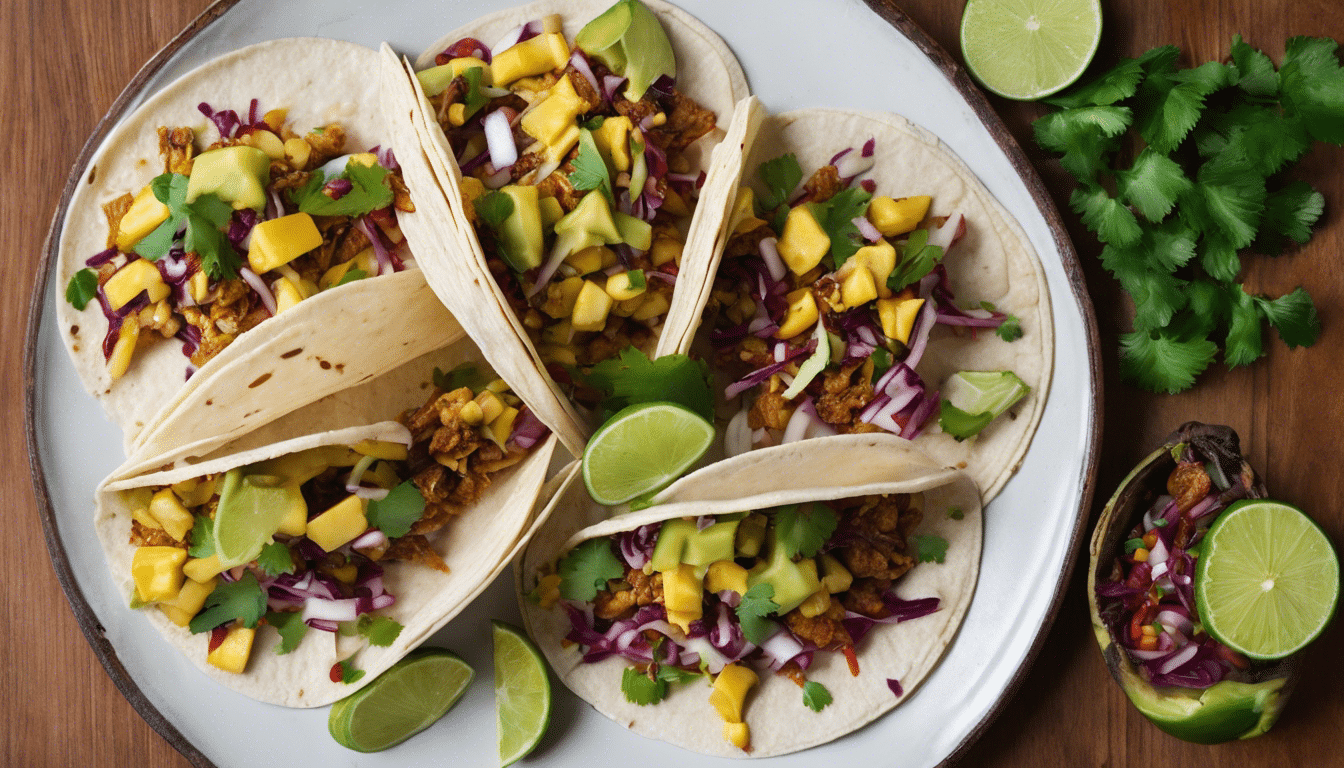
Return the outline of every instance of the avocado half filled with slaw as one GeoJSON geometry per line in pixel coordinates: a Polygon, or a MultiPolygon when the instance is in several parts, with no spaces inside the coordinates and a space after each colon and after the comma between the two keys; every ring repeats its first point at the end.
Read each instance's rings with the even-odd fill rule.
{"type": "Polygon", "coordinates": [[[764,757],[806,749],[849,733],[903,702],[936,665],[956,634],[975,589],[983,526],[978,492],[967,474],[941,467],[894,435],[850,435],[769,448],[719,462],[684,477],[657,495],[651,508],[611,517],[575,483],[558,494],[516,571],[526,627],[564,684],[604,715],[638,733],[702,753],[738,757],[764,757]]]}

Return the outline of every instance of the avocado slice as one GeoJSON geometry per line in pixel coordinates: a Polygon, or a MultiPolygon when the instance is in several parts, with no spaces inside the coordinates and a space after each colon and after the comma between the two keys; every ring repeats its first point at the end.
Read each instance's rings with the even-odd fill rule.
{"type": "Polygon", "coordinates": [[[758,564],[748,576],[748,588],[753,587],[761,583],[769,583],[774,589],[773,599],[779,606],[778,615],[782,616],[800,605],[809,597],[822,588],[814,568],[805,568],[801,562],[796,563],[791,560],[783,547],[776,543],[772,533],[769,538],[770,553],[769,558],[763,565],[758,564]]]}
{"type": "Polygon", "coordinates": [[[189,204],[205,194],[214,194],[237,210],[248,208],[259,211],[265,207],[266,201],[265,183],[269,180],[270,158],[265,152],[254,147],[243,145],[234,145],[204,152],[194,158],[184,201],[189,204]]]}
{"type": "Polygon", "coordinates": [[[628,84],[624,95],[628,100],[637,101],[642,98],[650,85],[663,75],[676,77],[675,55],[665,31],[655,15],[639,0],[619,0],[616,4],[586,25],[575,38],[576,46],[605,65],[613,72],[627,78],[628,84]]]}
{"type": "Polygon", "coordinates": [[[732,560],[734,555],[734,542],[739,520],[717,522],[704,529],[693,532],[687,539],[685,548],[681,558],[683,563],[698,567],[707,567],[714,562],[722,560],[732,560]]]}
{"type": "Polygon", "coordinates": [[[531,186],[508,185],[499,190],[513,200],[513,211],[502,223],[497,230],[504,258],[515,271],[520,273],[539,266],[542,260],[543,240],[542,217],[537,187],[531,186]]]}
{"type": "Polygon", "coordinates": [[[623,242],[606,197],[598,190],[593,190],[583,197],[575,208],[555,223],[554,228],[557,238],[551,254],[552,258],[564,258],[573,253],[592,246],[617,244],[623,242]]]}
{"type": "Polygon", "coordinates": [[[695,521],[684,519],[667,520],[662,524],[651,560],[653,571],[664,572],[674,570],[681,564],[682,553],[685,547],[688,537],[696,532],[695,521]]]}

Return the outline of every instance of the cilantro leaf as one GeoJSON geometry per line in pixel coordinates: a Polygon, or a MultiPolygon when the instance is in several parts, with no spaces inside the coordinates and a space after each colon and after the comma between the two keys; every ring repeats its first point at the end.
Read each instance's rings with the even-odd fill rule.
{"type": "Polygon", "coordinates": [[[1072,108],[1110,105],[1133,96],[1144,76],[1144,70],[1139,61],[1134,59],[1124,59],[1113,68],[1099,77],[1065,94],[1046,99],[1046,103],[1063,108],[1072,108]]]}
{"type": "Polygon", "coordinates": [[[367,518],[370,525],[381,530],[390,538],[396,538],[406,535],[423,514],[426,502],[425,498],[411,480],[406,480],[395,487],[382,499],[369,499],[367,506],[367,518]]]}
{"type": "Polygon", "coordinates": [[[317,216],[361,216],[386,207],[393,202],[393,193],[388,178],[389,170],[376,163],[369,165],[352,161],[347,163],[343,172],[332,179],[324,179],[322,173],[314,172],[308,183],[290,194],[301,212],[317,216]],[[338,199],[334,199],[324,191],[329,182],[343,177],[351,182],[352,188],[338,199]]]}
{"type": "Polygon", "coordinates": [[[1238,87],[1253,97],[1270,98],[1277,95],[1279,88],[1279,77],[1272,62],[1267,55],[1244,42],[1240,35],[1233,35],[1231,47],[1231,58],[1238,71],[1238,87]]]}
{"type": "Polygon", "coordinates": [[[513,199],[508,194],[497,191],[492,191],[473,200],[473,206],[478,216],[494,230],[498,230],[513,212],[515,207],[513,199]]]}
{"type": "Polygon", "coordinates": [[[1021,326],[1020,318],[1014,315],[1009,314],[1000,326],[994,330],[998,337],[1006,342],[1012,342],[1022,338],[1024,332],[1021,326]]]}
{"type": "Polygon", "coordinates": [[[671,683],[686,683],[700,676],[702,674],[681,669],[677,667],[663,665],[658,667],[657,675],[658,679],[671,683]]]}
{"type": "Polygon", "coordinates": [[[1155,151],[1167,153],[1175,149],[1185,138],[1198,121],[1204,109],[1206,93],[1203,82],[1188,82],[1178,83],[1169,76],[1151,76],[1142,84],[1137,97],[1137,105],[1145,108],[1136,115],[1136,125],[1141,136],[1155,151]]]}
{"type": "Polygon", "coordinates": [[[659,677],[651,675],[633,667],[626,667],[623,671],[621,683],[621,690],[627,701],[642,706],[657,704],[665,697],[667,690],[667,682],[659,677]]]}
{"type": "Polygon", "coordinates": [[[225,235],[213,222],[209,217],[192,212],[186,214],[187,227],[184,239],[184,248],[188,253],[195,252],[201,259],[203,269],[212,279],[232,279],[238,276],[237,268],[242,265],[242,261],[225,235]]]}
{"type": "Polygon", "coordinates": [[[1175,71],[1176,62],[1180,54],[1180,49],[1174,45],[1168,45],[1154,48],[1140,55],[1137,60],[1144,72],[1149,75],[1170,73],[1175,71]]]}
{"type": "Polygon", "coordinates": [[[1339,145],[1344,143],[1344,70],[1340,66],[1336,53],[1339,44],[1328,38],[1293,37],[1287,42],[1282,65],[1279,72],[1282,103],[1286,112],[1301,119],[1307,131],[1313,138],[1339,145]]]}
{"type": "Polygon", "coordinates": [[[629,346],[622,350],[618,356],[602,361],[592,367],[584,377],[586,383],[605,394],[602,403],[604,420],[627,406],[646,402],[669,401],[685,406],[708,420],[713,420],[713,398],[708,367],[703,361],[693,359],[686,355],[667,355],[651,361],[639,349],[629,346]]]}
{"type": "Polygon", "coordinates": [[[803,172],[795,155],[790,153],[763,163],[757,170],[757,175],[767,188],[767,193],[758,199],[763,211],[769,212],[784,204],[803,178],[803,172]]]}
{"type": "Polygon", "coordinates": [[[266,622],[277,629],[281,638],[281,643],[276,646],[275,652],[280,656],[294,651],[307,633],[308,627],[304,621],[302,611],[288,611],[286,612],[268,612],[265,616],[266,622]]]}
{"type": "Polygon", "coordinates": [[[266,612],[267,599],[256,578],[250,571],[245,571],[237,582],[220,582],[207,598],[201,611],[190,621],[189,628],[192,633],[211,631],[216,627],[238,619],[247,627],[255,627],[266,612]]]}
{"type": "Polygon", "coordinates": [[[1189,226],[1206,233],[1217,232],[1225,235],[1233,248],[1240,249],[1250,245],[1258,228],[1267,195],[1264,177],[1244,162],[1229,161],[1224,163],[1207,162],[1200,170],[1190,191],[1181,196],[1182,216],[1189,226]]]}
{"type": "Polygon", "coordinates": [[[1132,245],[1138,241],[1142,233],[1136,218],[1132,212],[1117,200],[1111,198],[1104,188],[1097,185],[1084,185],[1075,189],[1070,198],[1070,205],[1082,218],[1085,225],[1096,233],[1101,242],[1123,246],[1132,245]]]}
{"type": "Polygon", "coordinates": [[[1320,320],[1310,295],[1303,288],[1299,287],[1292,292],[1273,300],[1261,297],[1255,297],[1255,301],[1260,311],[1276,330],[1283,341],[1291,348],[1299,346],[1309,346],[1315,343],[1321,331],[1320,320]]]}
{"type": "Polygon", "coordinates": [[[960,520],[964,519],[964,511],[959,507],[950,507],[947,512],[947,518],[954,520],[960,520]]]}
{"type": "Polygon", "coordinates": [[[1217,345],[1206,338],[1183,340],[1148,331],[1137,331],[1121,335],[1121,376],[1145,389],[1175,393],[1191,387],[1196,376],[1210,364],[1217,352],[1217,345]]]}
{"type": "Polygon", "coordinates": [[[83,310],[92,299],[97,295],[98,285],[97,273],[89,268],[82,268],[72,276],[66,288],[65,295],[66,301],[79,310],[83,310]]]}
{"type": "Polygon", "coordinates": [[[1260,232],[1255,242],[1257,249],[1271,254],[1282,250],[1285,237],[1301,244],[1305,243],[1311,238],[1311,228],[1318,221],[1324,210],[1324,196],[1304,181],[1296,180],[1266,197],[1260,232]]]}
{"type": "Polygon", "coordinates": [[[612,552],[609,542],[604,537],[581,543],[564,556],[559,565],[558,572],[561,577],[560,592],[563,599],[587,602],[592,601],[598,592],[609,580],[621,578],[625,572],[623,567],[612,552]]]}
{"type": "Polygon", "coordinates": [[[360,616],[357,622],[356,627],[359,634],[368,638],[370,645],[380,647],[390,646],[399,636],[403,628],[401,624],[389,617],[383,616],[374,616],[366,613],[360,616]]]}
{"type": "Polygon", "coordinates": [[[191,545],[188,551],[189,556],[195,558],[205,558],[215,554],[215,544],[213,530],[213,520],[205,515],[197,515],[194,519],[193,527],[190,533],[190,539],[191,545]]]}
{"type": "Polygon", "coordinates": [[[857,251],[863,241],[862,236],[854,219],[865,214],[872,196],[860,187],[849,187],[839,192],[824,204],[826,213],[823,221],[819,222],[830,239],[830,256],[834,265],[837,269],[857,251]]]}
{"type": "Polygon", "coordinates": [[[821,683],[814,681],[807,681],[803,687],[803,702],[807,707],[815,712],[819,712],[832,702],[833,698],[829,691],[821,683]]]}
{"type": "Polygon", "coordinates": [[[1132,111],[1127,107],[1095,106],[1068,109],[1048,114],[1032,123],[1036,140],[1043,148],[1062,153],[1068,151],[1081,136],[1089,134],[1112,137],[1122,134],[1130,127],[1133,119],[1132,111]]]}
{"type": "Polygon", "coordinates": [[[367,672],[355,668],[350,660],[339,661],[337,665],[339,669],[342,684],[352,684],[363,678],[367,672]]]}
{"type": "Polygon", "coordinates": [[[911,232],[902,248],[899,262],[887,279],[887,285],[895,293],[920,280],[931,272],[943,257],[944,253],[942,246],[927,245],[930,234],[929,230],[918,229],[911,232]]]}
{"type": "Polygon", "coordinates": [[[478,110],[489,102],[490,98],[482,91],[484,71],[482,67],[471,67],[462,72],[462,76],[466,82],[468,87],[463,99],[464,109],[464,119],[472,117],[478,110]]]}
{"type": "Polygon", "coordinates": [[[492,370],[484,369],[475,363],[467,362],[456,366],[446,373],[437,367],[433,371],[432,380],[436,388],[449,392],[465,387],[477,392],[485,388],[495,377],[492,370]]]}
{"type": "Polygon", "coordinates": [[[1200,264],[1206,273],[1215,279],[1227,283],[1234,282],[1241,269],[1241,262],[1236,249],[1220,234],[1215,233],[1204,238],[1201,244],[1200,253],[1200,264]]]}
{"type": "Polygon", "coordinates": [[[1175,277],[1169,272],[1153,268],[1146,263],[1143,247],[1121,248],[1109,245],[1102,249],[1102,265],[1115,276],[1134,301],[1136,309],[1135,326],[1145,330],[1165,326],[1177,311],[1183,307],[1186,299],[1183,289],[1186,282],[1175,277]]]}
{"type": "Polygon", "coordinates": [[[943,563],[949,544],[948,540],[936,535],[915,535],[910,537],[910,541],[914,544],[917,563],[932,562],[943,563]]]}
{"type": "Polygon", "coordinates": [[[584,191],[599,189],[609,202],[614,202],[609,170],[597,147],[592,131],[580,128],[579,150],[572,162],[574,169],[568,176],[569,183],[577,190],[584,191]]]}
{"type": "Polygon", "coordinates": [[[1142,215],[1151,222],[1159,222],[1169,214],[1179,196],[1193,185],[1179,164],[1165,155],[1156,152],[1150,147],[1144,149],[1135,159],[1130,169],[1116,174],[1116,185],[1120,197],[1135,208],[1142,215]]]}
{"type": "Polygon", "coordinates": [[[767,583],[760,583],[747,590],[735,610],[745,638],[750,642],[758,645],[766,639],[775,631],[776,623],[764,618],[777,612],[780,606],[773,600],[774,586],[767,583]]]}
{"type": "Polygon", "coordinates": [[[774,514],[777,545],[783,547],[790,558],[798,556],[813,557],[831,536],[839,521],[833,510],[819,502],[800,505],[787,505],[779,507],[774,514]]]}
{"type": "Polygon", "coordinates": [[[1230,367],[1249,364],[1259,358],[1263,353],[1261,317],[1253,300],[1238,286],[1234,286],[1237,298],[1231,308],[1231,318],[1224,346],[1224,361],[1230,367]]]}
{"type": "Polygon", "coordinates": [[[264,546],[257,558],[257,564],[267,576],[273,577],[283,574],[294,573],[295,565],[289,549],[284,543],[272,541],[264,546]]]}

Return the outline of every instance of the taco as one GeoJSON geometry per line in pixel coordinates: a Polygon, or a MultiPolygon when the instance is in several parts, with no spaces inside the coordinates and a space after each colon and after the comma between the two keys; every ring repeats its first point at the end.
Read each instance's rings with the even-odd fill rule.
{"type": "Polygon", "coordinates": [[[742,70],[723,42],[703,24],[666,2],[543,1],[497,13],[450,33],[417,60],[412,72],[385,56],[385,92],[401,92],[388,114],[416,126],[452,222],[440,229],[460,251],[422,261],[430,286],[481,342],[495,367],[528,367],[537,387],[557,391],[537,409],[571,450],[580,450],[588,430],[583,414],[597,399],[574,374],[631,346],[652,353],[670,308],[697,287],[698,274],[682,280],[681,259],[711,227],[722,206],[696,203],[702,189],[712,189],[715,169],[733,167],[734,142],[725,139],[735,104],[748,94],[742,70]]]}
{"type": "Polygon", "coordinates": [[[351,694],[446,623],[489,584],[525,541],[557,441],[501,381],[476,361],[472,345],[460,344],[418,359],[362,386],[312,404],[215,453],[197,458],[184,451],[123,468],[98,489],[95,525],[113,575],[128,599],[168,640],[221,684],[262,701],[296,707],[317,707],[351,694]],[[302,432],[312,414],[325,414],[324,427],[354,422],[359,413],[382,417],[389,408],[405,408],[395,420],[302,432]],[[462,364],[445,373],[436,364],[462,364]]]}
{"type": "Polygon", "coordinates": [[[896,115],[813,109],[752,120],[739,180],[711,246],[688,253],[682,272],[708,275],[698,303],[667,325],[697,329],[697,350],[713,361],[728,414],[724,448],[729,456],[759,447],[838,433],[885,431],[915,440],[941,464],[966,468],[988,499],[994,496],[1019,464],[1040,418],[1050,383],[1053,345],[1050,310],[1042,266],[1021,228],[957,157],[932,136],[896,115]]]}
{"type": "Polygon", "coordinates": [[[603,714],[639,733],[707,754],[761,757],[797,751],[841,737],[882,715],[910,695],[951,644],[975,590],[983,528],[978,491],[965,473],[940,467],[896,436],[875,433],[772,447],[719,462],[679,480],[657,496],[653,508],[608,519],[576,483],[549,505],[553,511],[529,544],[515,573],[526,626],[563,682],[603,714]]]}
{"type": "Polygon", "coordinates": [[[377,63],[375,51],[349,43],[317,38],[265,42],[230,53],[193,70],[154,95],[110,133],[73,197],[60,243],[58,279],[67,292],[57,308],[63,339],[84,385],[124,432],[128,454],[154,435],[150,456],[204,437],[223,439],[450,342],[458,332],[426,286],[398,224],[417,216],[377,108],[377,83],[366,75],[377,63]],[[173,409],[190,411],[169,435],[156,429],[173,409]],[[396,343],[357,345],[351,340],[381,332],[396,343]]]}

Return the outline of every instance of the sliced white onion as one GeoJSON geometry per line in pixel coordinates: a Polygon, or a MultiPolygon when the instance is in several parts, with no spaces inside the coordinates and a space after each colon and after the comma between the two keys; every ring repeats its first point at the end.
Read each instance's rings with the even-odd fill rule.
{"type": "Polygon", "coordinates": [[[945,253],[963,236],[966,230],[965,215],[959,210],[949,215],[942,226],[930,232],[927,245],[941,247],[945,253]]]}
{"type": "Polygon", "coordinates": [[[749,452],[752,446],[752,431],[748,425],[749,409],[743,408],[734,415],[726,427],[724,437],[724,447],[725,453],[729,458],[749,452]]]}
{"type": "Polygon", "coordinates": [[[384,532],[377,528],[372,528],[350,542],[350,547],[357,550],[364,549],[376,548],[388,543],[388,538],[384,532]]]}
{"type": "Polygon", "coordinates": [[[492,164],[497,169],[506,169],[513,165],[518,159],[517,147],[514,142],[508,114],[501,110],[494,110],[484,118],[483,127],[492,164]]]}
{"type": "Polygon", "coordinates": [[[337,600],[324,600],[311,598],[305,602],[303,613],[303,621],[312,619],[334,621],[354,621],[357,617],[357,598],[352,598],[337,600]]]}
{"type": "Polygon", "coordinates": [[[1197,654],[1200,647],[1197,643],[1191,643],[1174,654],[1166,661],[1159,665],[1158,670],[1159,674],[1167,674],[1182,666],[1197,654]]]}
{"type": "Polygon", "coordinates": [[[862,215],[854,218],[852,221],[868,243],[875,243],[882,239],[882,234],[872,223],[867,217],[862,215]]]}
{"type": "Polygon", "coordinates": [[[769,237],[761,240],[759,244],[759,251],[773,280],[778,281],[783,280],[787,273],[787,269],[778,252],[776,237],[769,237]]]}
{"type": "Polygon", "coordinates": [[[239,270],[240,275],[259,296],[268,313],[273,316],[277,313],[277,304],[274,296],[263,280],[250,269],[242,266],[239,270]]]}

